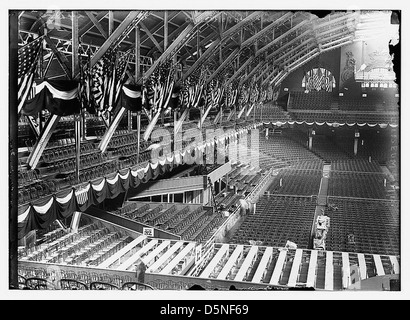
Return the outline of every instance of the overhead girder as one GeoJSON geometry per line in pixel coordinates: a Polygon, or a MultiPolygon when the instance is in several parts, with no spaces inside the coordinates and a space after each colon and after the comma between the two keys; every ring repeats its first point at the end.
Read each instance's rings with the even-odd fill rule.
{"type": "Polygon", "coordinates": [[[324,44],[320,44],[319,49],[322,51],[327,51],[327,50],[336,48],[341,46],[352,42],[354,38],[354,36],[352,35],[347,35],[349,36],[342,37],[329,42],[324,44]]]}
{"type": "Polygon", "coordinates": [[[267,76],[261,83],[261,86],[263,86],[267,84],[269,81],[270,83],[270,81],[274,75],[278,70],[274,68],[272,70],[267,76]]]}
{"type": "Polygon", "coordinates": [[[109,38],[106,32],[101,25],[98,19],[94,16],[92,12],[88,11],[84,11],[89,18],[93,24],[98,30],[105,39],[109,38]]]}
{"type": "Polygon", "coordinates": [[[191,74],[199,67],[218,49],[220,45],[224,44],[227,39],[228,39],[238,32],[245,26],[264,13],[260,11],[257,11],[252,13],[236,24],[232,27],[222,33],[219,38],[214,41],[207,49],[202,55],[187,71],[183,76],[183,79],[185,79],[191,74]]]}
{"type": "MultiPolygon", "coordinates": [[[[168,37],[172,42],[172,39],[181,33],[189,24],[189,22],[186,22],[180,26],[168,35],[168,37]]],[[[147,55],[149,56],[152,55],[152,54],[155,49],[156,48],[152,48],[148,51],[147,55]]],[[[163,40],[159,42],[159,45],[162,47],[164,47],[164,40],[163,40]]]]}
{"type": "MultiPolygon", "coordinates": [[[[314,49],[308,52],[304,55],[298,58],[289,65],[287,67],[285,71],[287,72],[285,73],[289,73],[298,68],[309,61],[317,56],[320,52],[318,48],[314,48],[314,49]]],[[[280,81],[276,82],[279,83],[280,81]]]]}
{"type": "Polygon", "coordinates": [[[290,34],[308,23],[308,21],[301,21],[301,22],[276,38],[274,40],[263,47],[256,52],[256,55],[259,55],[264,52],[277,43],[281,40],[285,38],[290,34]]]}
{"type": "MultiPolygon", "coordinates": [[[[353,13],[348,14],[344,13],[340,14],[340,16],[336,18],[329,18],[329,21],[321,22],[320,23],[317,19],[316,21],[313,25],[313,30],[318,33],[322,33],[321,29],[329,25],[330,25],[333,27],[339,22],[342,21],[345,23],[349,20],[348,19],[354,18],[356,19],[358,15],[357,11],[353,13]]],[[[332,29],[332,28],[330,29],[331,31],[332,29]]]]}
{"type": "Polygon", "coordinates": [[[324,31],[319,33],[315,31],[315,35],[318,40],[323,37],[324,37],[328,34],[334,33],[342,29],[347,29],[348,31],[348,26],[345,24],[341,24],[331,29],[327,30],[324,31]]]}
{"type": "MultiPolygon", "coordinates": [[[[282,62],[279,62],[282,60],[282,56],[281,59],[275,60],[276,61],[274,62],[279,64],[279,68],[284,68],[288,65],[292,63],[294,59],[298,59],[298,56],[302,55],[307,51],[308,51],[314,47],[311,46],[307,47],[306,47],[301,50],[296,54],[292,56],[288,59],[282,62]]],[[[318,48],[316,47],[315,47],[316,49],[318,48]]]]}
{"type": "MultiPolygon", "coordinates": [[[[309,38],[294,48],[293,48],[284,54],[280,56],[276,61],[275,59],[275,63],[279,63],[281,60],[285,58],[291,54],[295,51],[298,53],[299,53],[298,50],[305,46],[309,44],[309,43],[315,41],[311,38],[309,38]]],[[[312,43],[312,46],[309,47],[317,46],[316,45],[316,43],[312,43]]]]}
{"type": "Polygon", "coordinates": [[[227,86],[233,82],[238,76],[240,74],[244,71],[247,67],[254,59],[254,58],[255,57],[251,56],[239,67],[231,77],[227,80],[226,85],[227,86]]]}
{"type": "MultiPolygon", "coordinates": [[[[157,23],[154,27],[150,28],[151,33],[157,35],[157,32],[164,26],[164,21],[160,21],[162,22],[157,23]]],[[[168,22],[170,22],[174,17],[178,15],[178,12],[171,11],[168,15],[168,22]]],[[[141,44],[142,44],[150,38],[146,35],[145,36],[141,36],[141,44]]],[[[178,29],[180,26],[178,25],[172,24],[178,29]]],[[[158,34],[158,36],[163,37],[161,34],[158,34]]]]}
{"type": "Polygon", "coordinates": [[[162,53],[164,50],[162,46],[160,46],[160,45],[148,28],[145,25],[142,21],[138,24],[140,25],[142,29],[150,39],[158,50],[162,53]]]}
{"type": "Polygon", "coordinates": [[[121,23],[113,32],[107,39],[91,59],[90,67],[93,67],[96,63],[105,53],[112,45],[119,45],[121,42],[137,24],[145,19],[149,13],[148,11],[131,11],[124,19],[121,23]]]}
{"type": "MultiPolygon", "coordinates": [[[[212,33],[210,34],[199,42],[199,47],[201,47],[207,44],[217,36],[215,33],[212,33]]],[[[185,60],[186,59],[190,56],[192,56],[194,52],[190,52],[196,50],[197,46],[192,46],[191,50],[186,52],[186,54],[181,55],[181,59],[185,60]]]]}
{"type": "MultiPolygon", "coordinates": [[[[272,41],[260,49],[256,51],[254,59],[258,57],[268,49],[272,46],[276,44],[280,40],[284,38],[288,35],[293,31],[295,31],[305,24],[307,21],[304,23],[300,23],[289,30],[282,34],[277,38],[272,41]]],[[[271,30],[272,24],[269,25],[262,30],[261,30],[259,35],[257,34],[252,37],[247,40],[247,45],[248,47],[251,43],[250,39],[251,39],[255,41],[260,37],[261,37],[268,32],[267,28],[271,30]]],[[[255,68],[258,69],[253,72],[252,71],[250,76],[249,74],[242,79],[241,80],[239,84],[241,85],[247,81],[255,72],[259,70],[259,67],[261,67],[264,65],[259,63],[258,67],[255,68]]],[[[280,20],[279,22],[274,24],[274,26],[278,26],[278,23],[280,26],[280,23],[285,21],[289,18],[294,16],[294,14],[286,14],[283,18],[283,19],[280,18],[276,21],[280,20]]],[[[235,78],[245,69],[243,67],[241,71],[241,72],[236,72],[235,74],[235,78]]],[[[266,58],[264,59],[268,61],[271,58],[267,56],[266,58]]],[[[250,63],[251,61],[247,62],[250,63]]]]}
{"type": "MultiPolygon", "coordinates": [[[[86,23],[83,27],[79,29],[79,36],[81,37],[92,29],[94,25],[93,21],[90,20],[90,22],[86,23]]],[[[109,11],[103,11],[101,12],[100,12],[94,17],[96,21],[100,22],[103,19],[107,16],[108,12],[109,11]]]]}
{"type": "Polygon", "coordinates": [[[256,67],[254,67],[252,71],[245,76],[245,77],[240,80],[239,85],[240,86],[241,86],[257,72],[258,72],[261,67],[265,66],[268,62],[264,60],[261,60],[256,67]]]}
{"type": "MultiPolygon", "coordinates": [[[[286,43],[282,48],[282,46],[278,49],[271,53],[266,57],[267,60],[273,58],[278,54],[279,54],[280,52],[281,56],[286,55],[289,51],[287,52],[284,50],[296,41],[311,34],[311,30],[308,30],[304,32],[304,33],[293,39],[288,43],[286,43]]],[[[306,41],[314,40],[314,38],[313,37],[309,37],[306,41]]],[[[292,48],[290,51],[290,52],[293,50],[292,48]]]]}
{"type": "Polygon", "coordinates": [[[292,16],[292,13],[288,12],[283,15],[276,20],[274,21],[251,37],[247,39],[241,43],[241,48],[246,47],[253,44],[254,42],[258,40],[269,32],[275,27],[287,19],[291,16],[292,16]]]}
{"type": "MultiPolygon", "coordinates": [[[[284,21],[289,18],[292,14],[288,12],[280,17],[276,20],[261,30],[256,32],[253,36],[244,41],[240,44],[240,49],[237,53],[238,55],[241,51],[241,50],[245,48],[250,46],[256,42],[268,32],[270,31],[276,26],[284,21]]],[[[224,69],[227,65],[229,63],[233,60],[233,56],[232,58],[225,60],[223,64],[217,68],[218,69],[214,72],[213,77],[217,75],[220,71],[224,69]]],[[[233,81],[228,81],[227,84],[229,84],[233,81]]],[[[235,52],[237,51],[236,49],[235,52]]]]}
{"type": "Polygon", "coordinates": [[[207,78],[206,82],[207,84],[213,80],[230,62],[234,59],[240,50],[239,48],[235,48],[231,53],[223,62],[224,63],[220,64],[218,68],[213,72],[211,76],[207,78]]]}
{"type": "Polygon", "coordinates": [[[335,34],[330,35],[326,37],[319,39],[317,39],[317,42],[322,45],[334,40],[335,39],[340,38],[342,36],[350,35],[350,32],[346,31],[347,32],[342,32],[335,34]]]}
{"type": "Polygon", "coordinates": [[[49,37],[50,36],[46,35],[45,34],[44,39],[49,47],[54,54],[59,64],[63,70],[68,79],[72,79],[72,76],[71,69],[69,66],[69,62],[66,56],[59,51],[56,47],[54,43],[49,37]]]}

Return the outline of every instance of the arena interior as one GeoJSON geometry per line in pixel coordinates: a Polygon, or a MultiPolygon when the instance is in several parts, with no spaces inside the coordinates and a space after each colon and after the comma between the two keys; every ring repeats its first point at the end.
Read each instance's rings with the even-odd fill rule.
{"type": "Polygon", "coordinates": [[[160,10],[111,11],[107,10],[10,10],[10,38],[17,40],[10,46],[9,288],[26,290],[232,290],[262,291],[277,290],[355,291],[400,291],[400,135],[399,54],[391,54],[399,44],[399,16],[397,11],[381,10],[324,11],[160,10]]]}

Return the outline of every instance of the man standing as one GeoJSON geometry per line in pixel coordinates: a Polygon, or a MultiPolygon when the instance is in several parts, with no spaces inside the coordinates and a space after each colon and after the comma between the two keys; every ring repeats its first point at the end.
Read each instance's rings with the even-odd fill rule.
{"type": "Polygon", "coordinates": [[[145,276],[146,266],[140,257],[136,260],[136,262],[134,266],[136,267],[135,269],[136,273],[135,275],[138,283],[145,283],[145,276]]]}

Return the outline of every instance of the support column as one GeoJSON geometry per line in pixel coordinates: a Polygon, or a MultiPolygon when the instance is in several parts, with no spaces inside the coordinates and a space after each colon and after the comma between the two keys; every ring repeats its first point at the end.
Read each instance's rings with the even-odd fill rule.
{"type": "Polygon", "coordinates": [[[141,113],[139,110],[137,113],[137,147],[138,145],[137,152],[137,160],[139,164],[140,149],[141,135],[141,113]]]}
{"type": "Polygon", "coordinates": [[[78,230],[79,223],[81,218],[82,212],[75,211],[72,216],[72,218],[70,228],[71,232],[76,233],[78,230]]]}
{"type": "Polygon", "coordinates": [[[168,12],[166,9],[164,12],[164,52],[167,49],[168,45],[168,12]]]}
{"type": "MultiPolygon", "coordinates": [[[[79,61],[78,50],[79,46],[78,29],[78,11],[72,11],[72,69],[71,67],[72,73],[72,79],[78,74],[79,68],[79,61]]],[[[80,164],[81,142],[82,138],[81,131],[81,122],[82,112],[80,109],[80,113],[74,115],[75,131],[75,149],[76,153],[75,164],[75,178],[77,183],[79,182],[80,172],[80,164]]]]}
{"type": "Polygon", "coordinates": [[[269,137],[269,128],[266,128],[265,135],[266,139],[270,138],[269,137]]]}
{"type": "Polygon", "coordinates": [[[132,130],[132,111],[130,110],[128,110],[128,119],[127,117],[128,123],[127,122],[128,127],[128,131],[131,132],[132,130]]]}

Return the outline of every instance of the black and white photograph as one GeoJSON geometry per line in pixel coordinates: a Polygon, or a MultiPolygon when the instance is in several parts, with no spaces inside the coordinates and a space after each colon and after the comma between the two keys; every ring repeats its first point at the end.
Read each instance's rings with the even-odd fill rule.
{"type": "Polygon", "coordinates": [[[104,299],[236,299],[236,305],[205,304],[200,310],[163,304],[156,315],[245,315],[253,309],[242,300],[250,299],[361,299],[373,294],[379,299],[401,298],[404,290],[406,235],[402,187],[405,162],[401,166],[403,134],[402,91],[402,9],[395,2],[336,6],[323,1],[310,8],[304,3],[265,3],[226,5],[215,3],[136,3],[73,4],[55,1],[36,4],[19,2],[4,9],[4,49],[3,69],[7,114],[3,119],[4,149],[3,216],[3,269],[5,299],[98,299],[99,294],[104,299]],[[95,290],[111,290],[108,296],[95,290]]]}

